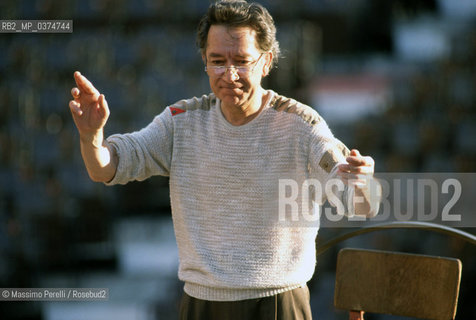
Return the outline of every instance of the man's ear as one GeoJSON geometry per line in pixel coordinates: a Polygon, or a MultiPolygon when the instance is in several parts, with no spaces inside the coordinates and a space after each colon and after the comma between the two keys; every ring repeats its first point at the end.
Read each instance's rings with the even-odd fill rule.
{"type": "Polygon", "coordinates": [[[268,75],[271,69],[271,67],[273,59],[273,53],[270,51],[266,53],[265,58],[265,63],[263,67],[263,71],[262,76],[265,77],[268,75]]]}
{"type": "Polygon", "coordinates": [[[206,64],[206,54],[205,53],[201,53],[203,54],[201,55],[203,63],[206,64]]]}

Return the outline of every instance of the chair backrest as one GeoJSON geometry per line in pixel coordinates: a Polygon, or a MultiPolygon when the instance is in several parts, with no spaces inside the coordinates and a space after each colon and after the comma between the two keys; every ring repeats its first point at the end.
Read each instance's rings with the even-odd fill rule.
{"type": "Polygon", "coordinates": [[[355,249],[346,248],[338,253],[334,302],[336,308],[351,311],[351,319],[363,319],[363,312],[387,314],[419,318],[424,319],[447,320],[454,319],[457,305],[462,266],[461,261],[457,259],[431,256],[383,251],[355,249]]]}

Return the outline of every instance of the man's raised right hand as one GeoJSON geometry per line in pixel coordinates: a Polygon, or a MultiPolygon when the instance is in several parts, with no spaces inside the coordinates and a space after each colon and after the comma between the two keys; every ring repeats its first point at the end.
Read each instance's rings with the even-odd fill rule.
{"type": "Polygon", "coordinates": [[[74,77],[77,87],[75,87],[70,91],[74,99],[69,102],[69,106],[76,126],[82,138],[91,138],[97,135],[104,127],[110,114],[107,102],[104,95],[99,93],[99,91],[93,86],[91,82],[78,71],[75,71],[74,77]]]}
{"type": "Polygon", "coordinates": [[[114,148],[110,146],[104,138],[104,127],[109,116],[109,109],[106,101],[104,95],[97,90],[86,77],[82,76],[80,72],[76,71],[74,76],[77,86],[70,91],[74,99],[68,103],[75,123],[80,135],[80,139],[81,153],[90,178],[94,181],[101,182],[108,182],[114,177],[117,168],[118,158],[114,148]]]}

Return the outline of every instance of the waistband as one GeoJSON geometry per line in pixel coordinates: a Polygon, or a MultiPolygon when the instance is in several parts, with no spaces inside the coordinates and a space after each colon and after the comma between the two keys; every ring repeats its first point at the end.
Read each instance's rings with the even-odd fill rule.
{"type": "Polygon", "coordinates": [[[271,296],[295,289],[301,287],[305,287],[307,284],[299,284],[287,287],[273,288],[251,288],[247,289],[221,288],[214,288],[194,283],[186,282],[184,286],[184,291],[190,296],[201,300],[218,301],[234,301],[267,297],[271,296]]]}

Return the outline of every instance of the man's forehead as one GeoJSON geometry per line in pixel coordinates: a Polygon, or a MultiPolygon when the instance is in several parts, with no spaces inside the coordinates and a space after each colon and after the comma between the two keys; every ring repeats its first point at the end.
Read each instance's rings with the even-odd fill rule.
{"type": "Polygon", "coordinates": [[[229,46],[238,47],[246,51],[246,49],[256,49],[256,31],[249,27],[232,27],[221,25],[212,25],[210,29],[208,34],[207,49],[212,49],[229,46]]]}

